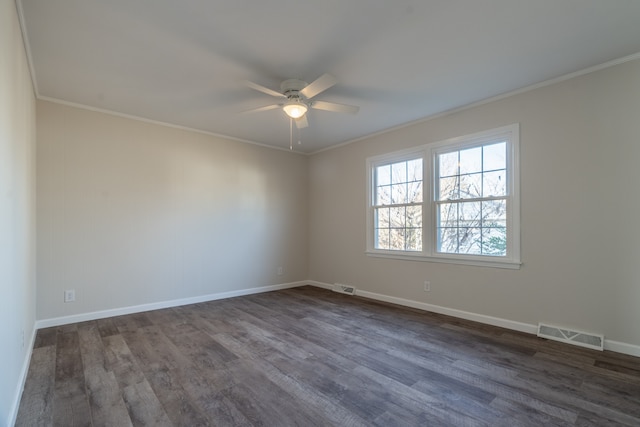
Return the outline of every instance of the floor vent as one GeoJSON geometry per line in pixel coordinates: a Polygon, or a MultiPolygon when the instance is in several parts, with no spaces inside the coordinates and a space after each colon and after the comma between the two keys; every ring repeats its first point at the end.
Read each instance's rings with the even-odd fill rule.
{"type": "Polygon", "coordinates": [[[560,328],[560,327],[548,325],[540,323],[538,326],[538,330],[537,335],[540,337],[562,342],[598,350],[602,351],[604,344],[604,336],[602,335],[595,334],[560,328]]]}
{"type": "Polygon", "coordinates": [[[354,295],[356,291],[355,287],[337,283],[335,283],[333,287],[333,291],[341,293],[350,295],[354,295]]]}

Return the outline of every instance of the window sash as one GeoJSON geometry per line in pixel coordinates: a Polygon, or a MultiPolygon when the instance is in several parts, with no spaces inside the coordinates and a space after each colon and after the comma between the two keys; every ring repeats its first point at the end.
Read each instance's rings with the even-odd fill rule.
{"type": "MultiPolygon", "coordinates": [[[[435,201],[436,211],[435,231],[436,237],[436,252],[440,254],[450,254],[484,256],[507,258],[508,225],[509,214],[508,209],[508,196],[499,197],[435,201]],[[476,239],[467,245],[468,251],[460,251],[460,230],[471,234],[476,233],[476,239]],[[460,215],[460,208],[465,205],[478,205],[475,210],[480,217],[466,219],[460,215]],[[443,250],[444,243],[442,238],[443,232],[448,234],[452,239],[454,230],[456,237],[456,250],[443,250]],[[457,207],[453,219],[442,220],[442,207],[450,205],[457,207]],[[501,203],[495,204],[498,208],[494,207],[494,211],[498,209],[504,211],[504,215],[492,215],[484,212],[485,204],[489,205],[486,209],[490,209],[492,202],[505,202],[500,207],[501,203]]],[[[451,247],[451,241],[447,246],[451,247]]]]}
{"type": "Polygon", "coordinates": [[[372,166],[373,174],[373,246],[376,250],[422,252],[424,244],[422,236],[424,227],[423,214],[425,196],[424,195],[424,159],[422,155],[414,156],[407,158],[396,159],[372,166]],[[379,176],[380,172],[384,176],[379,176]]]}

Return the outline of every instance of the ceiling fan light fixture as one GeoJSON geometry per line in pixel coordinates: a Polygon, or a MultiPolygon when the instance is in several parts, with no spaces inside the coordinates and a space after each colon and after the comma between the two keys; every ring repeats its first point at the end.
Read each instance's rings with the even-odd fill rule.
{"type": "Polygon", "coordinates": [[[307,112],[308,108],[304,103],[296,101],[292,101],[287,103],[282,107],[284,111],[289,117],[293,119],[297,119],[303,116],[307,112]]]}

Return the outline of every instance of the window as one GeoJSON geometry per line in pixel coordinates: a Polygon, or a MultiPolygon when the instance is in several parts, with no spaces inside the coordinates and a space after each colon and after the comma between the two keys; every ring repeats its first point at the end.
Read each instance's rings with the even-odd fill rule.
{"type": "Polygon", "coordinates": [[[506,176],[506,143],[505,141],[450,151],[436,152],[435,157],[436,212],[437,252],[448,253],[501,256],[506,256],[506,203],[507,199],[506,176]]]}
{"type": "Polygon", "coordinates": [[[519,268],[519,176],[518,165],[519,128],[518,124],[427,145],[410,150],[367,159],[369,204],[367,223],[367,251],[368,255],[511,268],[519,268]]]}
{"type": "Polygon", "coordinates": [[[423,171],[422,158],[382,165],[376,167],[375,198],[374,206],[375,226],[375,245],[376,249],[415,251],[422,251],[422,213],[423,191],[423,171]]]}

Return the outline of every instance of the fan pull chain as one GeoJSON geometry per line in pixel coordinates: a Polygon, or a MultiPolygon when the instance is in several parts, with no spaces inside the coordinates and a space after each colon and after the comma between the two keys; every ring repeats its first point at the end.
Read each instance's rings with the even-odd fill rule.
{"type": "Polygon", "coordinates": [[[290,118],[290,150],[294,149],[293,148],[293,142],[292,144],[293,138],[293,120],[294,119],[290,118]]]}

